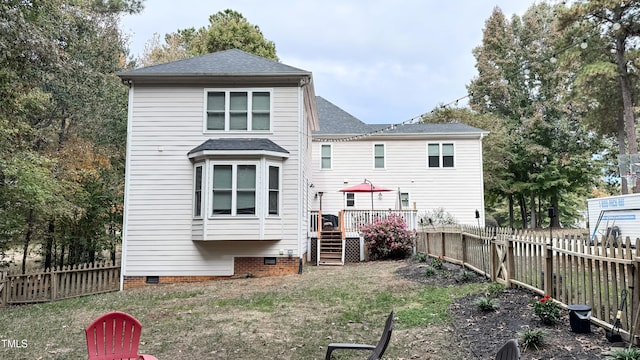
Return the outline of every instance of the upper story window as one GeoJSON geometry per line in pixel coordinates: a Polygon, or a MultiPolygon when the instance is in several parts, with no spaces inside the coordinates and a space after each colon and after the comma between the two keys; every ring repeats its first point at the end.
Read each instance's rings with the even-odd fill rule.
{"type": "Polygon", "coordinates": [[[325,144],[321,145],[321,168],[324,169],[331,169],[332,165],[332,149],[330,144],[325,144]]]}
{"type": "Polygon", "coordinates": [[[374,147],[374,168],[385,168],[385,148],[384,144],[375,144],[374,147]]]}
{"type": "Polygon", "coordinates": [[[428,146],[428,168],[436,168],[441,167],[446,168],[450,168],[454,167],[454,145],[451,143],[429,143],[428,146]]]}
{"type": "Polygon", "coordinates": [[[206,116],[205,127],[206,131],[268,131],[271,127],[271,92],[262,90],[218,90],[208,89],[206,92],[206,116]]]}

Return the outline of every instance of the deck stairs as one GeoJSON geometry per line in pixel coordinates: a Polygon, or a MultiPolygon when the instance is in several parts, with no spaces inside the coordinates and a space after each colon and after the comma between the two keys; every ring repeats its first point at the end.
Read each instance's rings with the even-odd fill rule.
{"type": "Polygon", "coordinates": [[[329,230],[321,230],[318,238],[317,255],[317,265],[344,265],[345,255],[344,249],[345,247],[345,241],[342,232],[338,229],[333,229],[329,230]]]}

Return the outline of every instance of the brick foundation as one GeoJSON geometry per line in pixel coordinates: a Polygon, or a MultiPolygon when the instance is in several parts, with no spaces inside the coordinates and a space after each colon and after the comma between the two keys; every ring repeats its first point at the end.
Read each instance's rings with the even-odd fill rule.
{"type": "Polygon", "coordinates": [[[298,274],[299,266],[300,259],[294,257],[290,258],[286,257],[275,257],[276,264],[272,265],[266,265],[264,257],[236,257],[234,260],[234,272],[235,276],[249,276],[256,277],[275,276],[289,274],[298,274]]]}
{"type": "MultiPolygon", "coordinates": [[[[234,260],[234,276],[157,276],[158,284],[183,283],[199,282],[215,280],[228,279],[238,277],[258,277],[275,276],[298,273],[300,264],[300,259],[296,257],[275,257],[275,264],[271,265],[266,265],[264,257],[236,257],[234,260]]],[[[126,289],[150,285],[156,285],[147,282],[148,276],[124,276],[124,283],[123,288],[126,289]]]]}

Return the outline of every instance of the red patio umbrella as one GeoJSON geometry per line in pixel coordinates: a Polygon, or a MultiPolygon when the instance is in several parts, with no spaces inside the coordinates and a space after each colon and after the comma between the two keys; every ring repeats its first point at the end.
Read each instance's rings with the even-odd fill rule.
{"type": "Polygon", "coordinates": [[[376,186],[366,179],[365,179],[363,183],[342,189],[338,190],[341,192],[371,192],[371,198],[372,212],[374,208],[373,197],[373,192],[386,192],[394,190],[380,186],[376,186]]]}

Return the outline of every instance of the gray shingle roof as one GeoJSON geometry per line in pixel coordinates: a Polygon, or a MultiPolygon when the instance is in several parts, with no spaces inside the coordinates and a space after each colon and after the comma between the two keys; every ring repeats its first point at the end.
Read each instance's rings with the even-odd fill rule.
{"type": "Polygon", "coordinates": [[[392,124],[366,124],[324,98],[317,96],[316,99],[320,129],[312,134],[315,136],[320,135],[353,135],[369,133],[373,132],[377,130],[386,129],[383,134],[424,134],[447,133],[488,133],[484,130],[460,123],[408,124],[388,129],[392,124]]]}
{"type": "Polygon", "coordinates": [[[209,139],[189,152],[188,155],[202,151],[265,151],[289,154],[289,152],[269,139],[261,138],[221,138],[217,139],[209,139]]]}
{"type": "Polygon", "coordinates": [[[300,69],[236,49],[232,49],[157,65],[145,67],[129,71],[118,73],[121,78],[125,79],[133,77],[157,77],[180,76],[257,76],[291,75],[308,76],[311,72],[300,69]]]}

